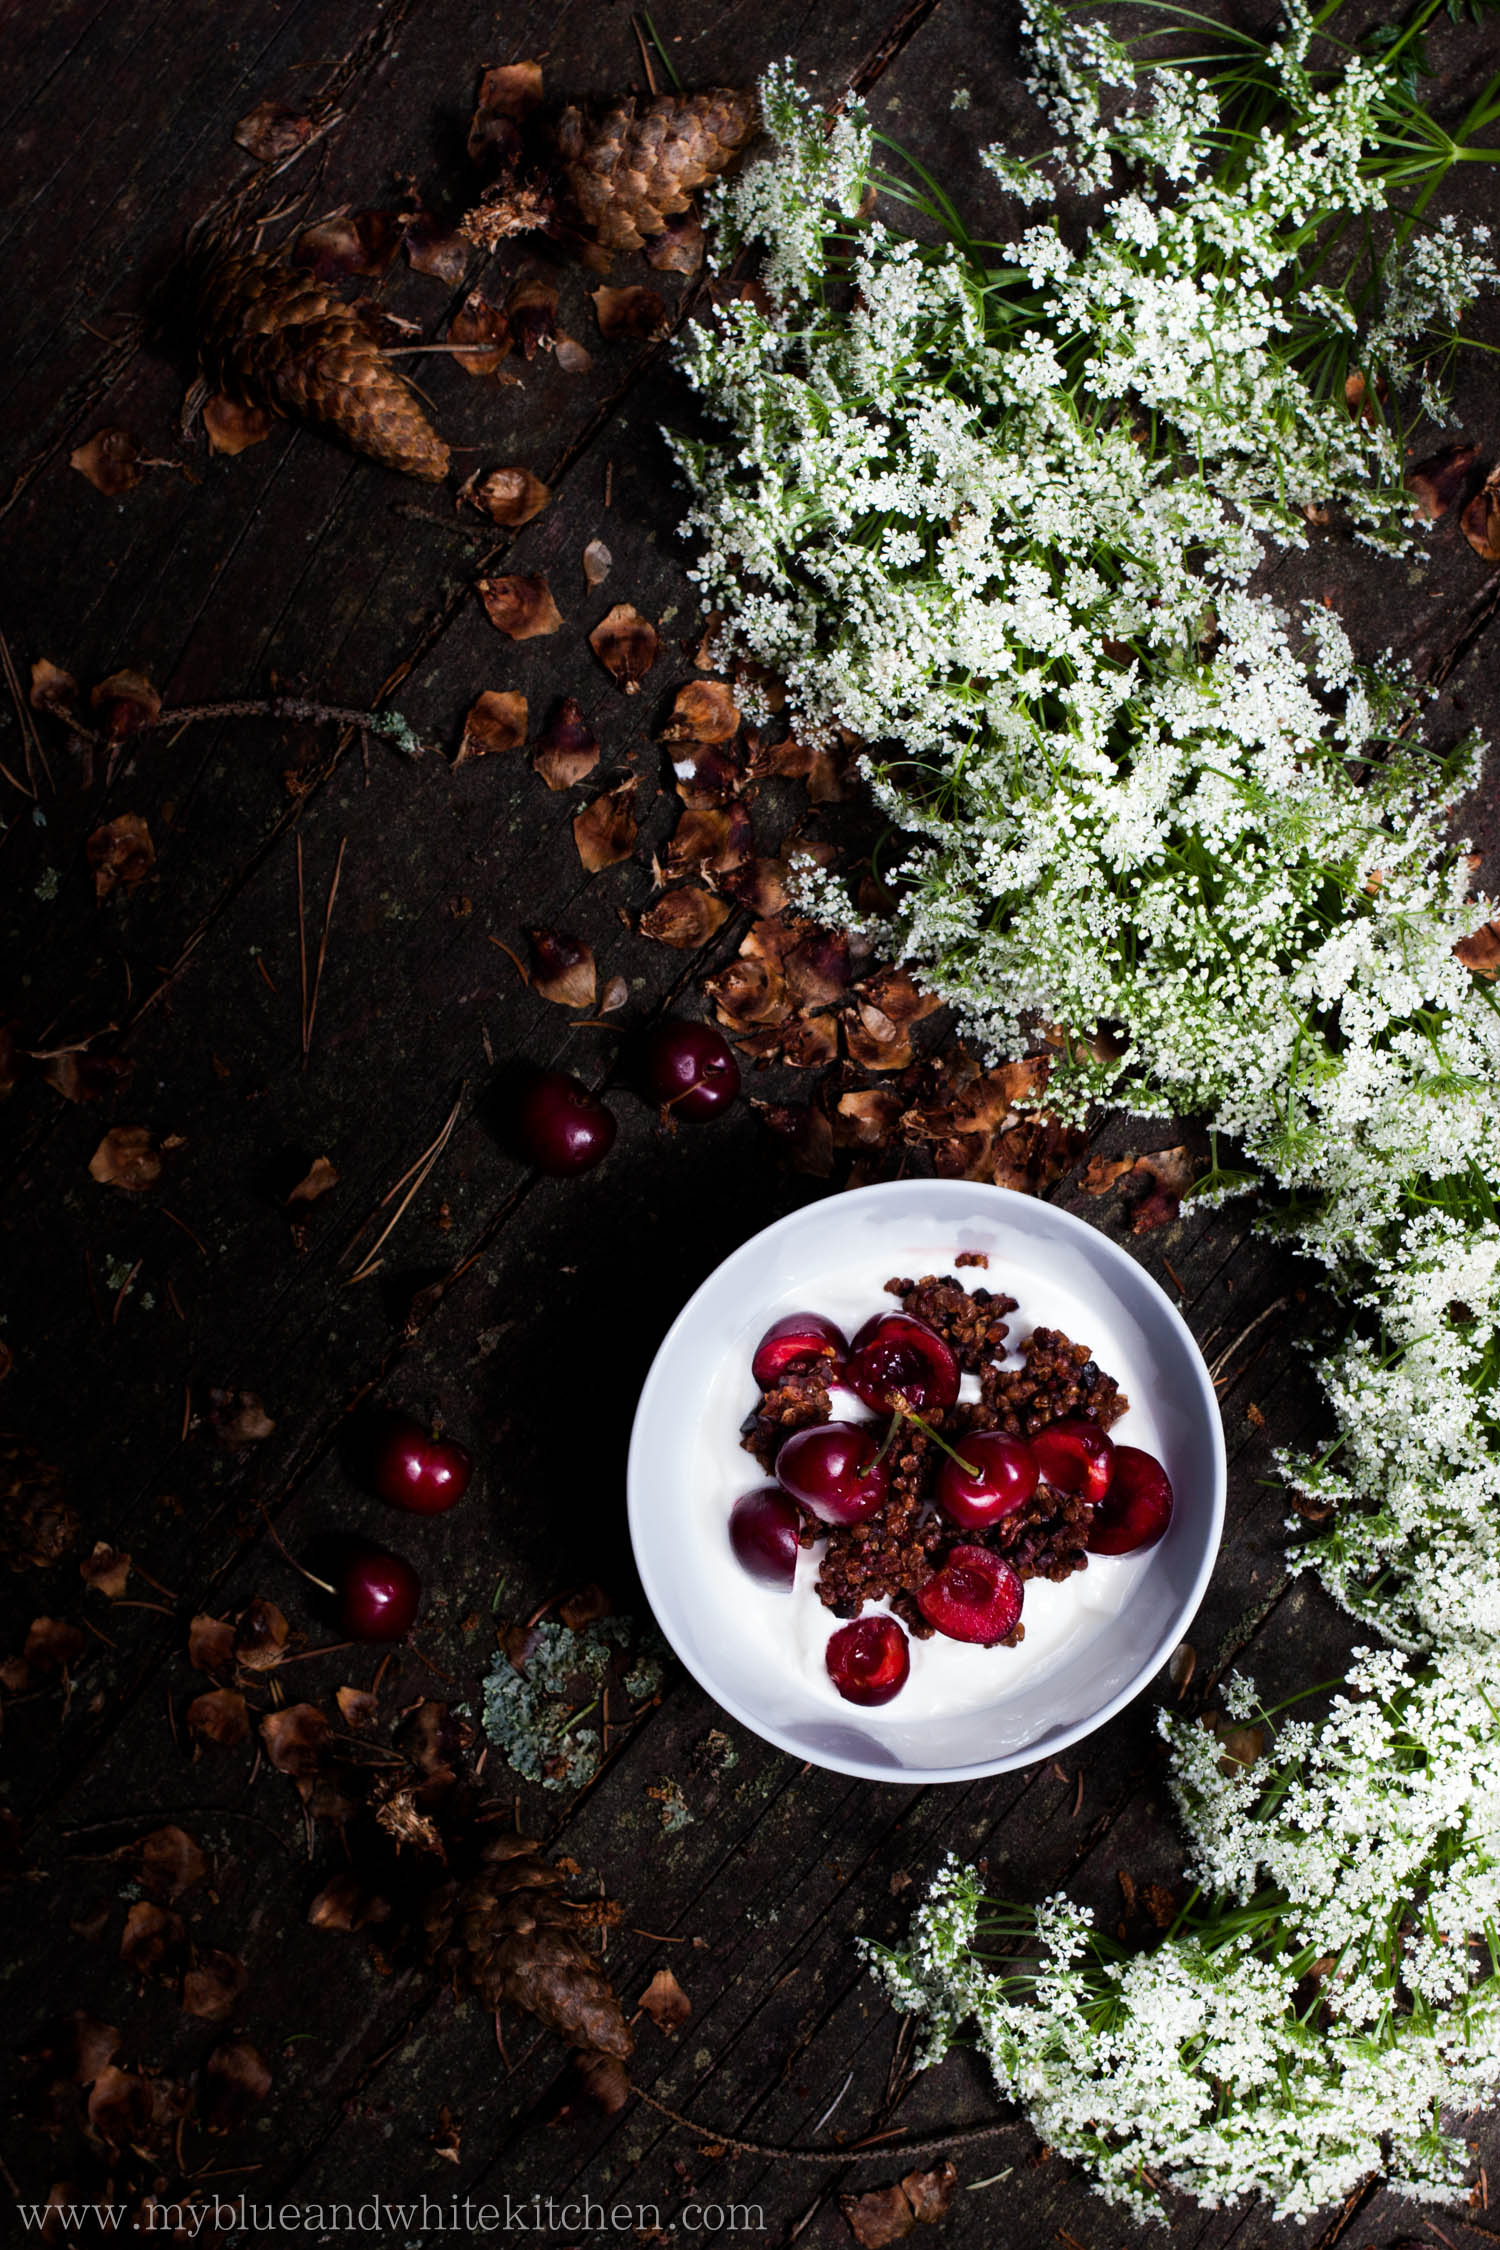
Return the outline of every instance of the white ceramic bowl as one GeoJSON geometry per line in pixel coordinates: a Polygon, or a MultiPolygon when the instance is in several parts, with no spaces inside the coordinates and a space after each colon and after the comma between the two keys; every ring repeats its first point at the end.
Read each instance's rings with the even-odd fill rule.
{"type": "Polygon", "coordinates": [[[739,1721],[795,1757],[862,1778],[911,1783],[967,1780],[1049,1759],[1108,1720],[1154,1676],[1183,1635],[1211,1574],[1224,1522],[1225,1452],[1217,1400],[1197,1346],[1173,1303],[1130,1256],[1088,1224],[1048,1203],[997,1187],[953,1181],[903,1181],[834,1195],[783,1218],[743,1244],[697,1289],[664,1338],[643,1389],[633,1425],[628,1474],[630,1527],[642,1584],[664,1634],[698,1682],[739,1721]],[[838,1698],[820,1657],[836,1619],[808,1592],[816,1558],[803,1555],[794,1592],[762,1586],[741,1569],[728,1548],[727,1514],[735,1496],[766,1480],[739,1444],[739,1423],[757,1401],[749,1360],[764,1329],[784,1312],[808,1308],[852,1324],[894,1301],[881,1293],[888,1278],[950,1272],[962,1250],[985,1253],[990,1265],[963,1277],[1017,1298],[1011,1344],[1039,1325],[1062,1327],[1119,1380],[1132,1406],[1113,1434],[1160,1457],[1174,1486],[1175,1508],[1165,1537],[1138,1556],[1094,1558],[1065,1583],[1028,1582],[1022,1646],[981,1651],[939,1638],[912,1642],[912,1678],[888,1705],[864,1710],[838,1698]]]}

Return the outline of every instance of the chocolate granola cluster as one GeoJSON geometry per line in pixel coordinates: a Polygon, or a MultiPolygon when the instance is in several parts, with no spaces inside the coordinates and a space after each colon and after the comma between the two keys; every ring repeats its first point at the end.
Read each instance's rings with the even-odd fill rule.
{"type": "MultiPolygon", "coordinates": [[[[819,1597],[835,1616],[852,1620],[868,1602],[886,1599],[913,1637],[927,1639],[934,1631],[913,1598],[955,1545],[984,1544],[1006,1559],[1022,1581],[1040,1576],[1059,1582],[1084,1567],[1093,1506],[1080,1495],[1057,1492],[1042,1482],[1025,1505],[984,1530],[959,1530],[938,1511],[932,1493],[944,1454],[918,1426],[899,1421],[886,1456],[890,1487],[882,1507],[860,1522],[832,1526],[803,1511],[802,1546],[827,1539],[818,1579],[819,1597]]],[[[1020,1344],[1021,1367],[1002,1366],[1015,1298],[979,1287],[971,1292],[952,1276],[925,1275],[919,1279],[894,1278],[885,1285],[907,1315],[924,1322],[946,1341],[964,1373],[979,1376],[981,1399],[927,1410],[923,1418],[961,1452],[964,1433],[998,1429],[1027,1439],[1062,1419],[1083,1419],[1107,1430],[1129,1406],[1115,1379],[1096,1364],[1088,1347],[1041,1326],[1020,1344]]],[[[767,1388],[744,1425],[742,1442],[769,1474],[782,1441],[794,1430],[832,1419],[829,1366],[789,1373],[767,1388]]],[[[1025,1633],[1018,1622],[1003,1645],[1015,1645],[1025,1633]]]]}

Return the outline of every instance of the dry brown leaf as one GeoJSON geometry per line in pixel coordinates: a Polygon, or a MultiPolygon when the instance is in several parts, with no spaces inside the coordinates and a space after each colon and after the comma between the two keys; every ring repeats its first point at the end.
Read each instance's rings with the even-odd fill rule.
{"type": "Polygon", "coordinates": [[[811,1106],[780,1105],[755,1103],[764,1124],[778,1144],[783,1155],[792,1168],[814,1177],[826,1178],[832,1173],[834,1148],[831,1122],[821,1109],[811,1106]]]}
{"type": "Polygon", "coordinates": [[[554,284],[539,275],[521,276],[511,288],[506,301],[506,309],[513,337],[529,363],[539,349],[552,349],[555,335],[558,292],[554,284]]]}
{"type": "Polygon", "coordinates": [[[88,1556],[79,1563],[80,1574],[87,1586],[112,1601],[123,1597],[128,1582],[132,1559],[130,1554],[116,1549],[107,1542],[97,1541],[88,1556]]]}
{"type": "Polygon", "coordinates": [[[543,98],[543,76],[541,63],[528,60],[504,65],[487,67],[481,72],[467,145],[469,159],[487,179],[513,170],[522,153],[521,125],[543,98]]]}
{"type": "Polygon", "coordinates": [[[317,1772],[330,1731],[328,1719],[315,1704],[302,1703],[285,1706],[269,1713],[261,1720],[260,1731],[268,1761],[279,1771],[299,1781],[309,1779],[317,1772]]]}
{"type": "Polygon", "coordinates": [[[995,1183],[1023,1193],[1040,1194],[1058,1181],[1073,1166],[1086,1138],[1080,1129],[1062,1124],[1054,1117],[1046,1114],[1027,1118],[1000,1135],[996,1143],[993,1176],[995,1183]]]}
{"type": "Polygon", "coordinates": [[[208,1857],[192,1836],[175,1824],[167,1824],[151,1832],[127,1849],[128,1856],[135,1860],[141,1885],[151,1897],[171,1903],[206,1878],[210,1870],[208,1857]]]}
{"type": "Polygon", "coordinates": [[[233,1447],[262,1442],[275,1430],[275,1422],[267,1413],[259,1396],[249,1390],[214,1386],[208,1392],[209,1417],[221,1443],[233,1447]]]}
{"type": "Polygon", "coordinates": [[[724,900],[696,886],[684,886],[668,892],[641,916],[638,927],[641,935],[664,943],[678,950],[694,950],[706,943],[722,926],[731,911],[724,900]]]}
{"type": "Polygon", "coordinates": [[[1494,979],[1500,972],[1500,920],[1486,923],[1456,944],[1453,949],[1455,957],[1474,973],[1486,979],[1494,979]]]}
{"type": "Polygon", "coordinates": [[[552,791],[564,790],[586,777],[598,762],[599,742],[575,698],[565,695],[554,708],[533,752],[532,766],[552,791]]]}
{"type": "Polygon", "coordinates": [[[204,2022],[221,2022],[229,2017],[248,1984],[248,1972],[243,1961],[234,1955],[215,1948],[202,1948],[184,1975],[181,1999],[182,2012],[204,2022]]]}
{"type": "Polygon", "coordinates": [[[346,1726],[356,1730],[374,1724],[378,1716],[378,1703],[375,1694],[345,1684],[337,1689],[335,1698],[341,1716],[346,1726]]]}
{"type": "Polygon", "coordinates": [[[474,473],[460,489],[458,497],[495,522],[508,527],[518,527],[532,520],[547,506],[552,496],[550,487],[528,469],[518,466],[505,466],[474,473]]]}
{"type": "Polygon", "coordinates": [[[911,2205],[916,2221],[924,2223],[937,2223],[947,2215],[957,2183],[957,2172],[950,2160],[928,2171],[914,2171],[902,2177],[900,2185],[911,2205]]]}
{"type": "Polygon", "coordinates": [[[218,1748],[235,1747],[245,1742],[249,1735],[249,1712],[244,1696],[234,1689],[216,1689],[199,1696],[188,1706],[185,1716],[189,1731],[202,1741],[218,1748]]]}
{"type": "Polygon", "coordinates": [[[309,1906],[307,1920],[312,1927],[326,1931],[349,1932],[388,1919],[391,1911],[389,1903],[378,1895],[368,1892],[352,1874],[343,1873],[333,1877],[315,1897],[309,1906]]]}
{"type": "Polygon", "coordinates": [[[259,163],[277,163],[294,154],[305,145],[314,130],[312,117],[291,109],[287,104],[268,98],[261,102],[234,126],[232,139],[259,163]]]}
{"type": "Polygon", "coordinates": [[[664,864],[668,879],[676,879],[695,871],[707,871],[719,876],[742,866],[750,856],[753,839],[748,809],[740,802],[726,807],[684,808],[665,849],[664,864]]]}
{"type": "Polygon", "coordinates": [[[96,685],[91,691],[90,704],[103,731],[112,739],[122,738],[156,719],[162,708],[160,695],[146,676],[130,669],[122,669],[96,685]]]}
{"type": "Polygon", "coordinates": [[[34,1670],[46,1675],[67,1673],[76,1665],[88,1647],[87,1637],[79,1627],[67,1621],[42,1615],[33,1619],[29,1625],[23,1648],[24,1661],[34,1670]]]}
{"type": "Polygon", "coordinates": [[[629,996],[629,984],[623,976],[617,974],[609,979],[601,995],[599,1003],[599,1014],[604,1015],[615,1012],[627,1003],[629,996]]]}
{"type": "Polygon", "coordinates": [[[636,777],[632,774],[582,807],[573,817],[572,828],[579,859],[587,872],[594,873],[627,859],[634,848],[639,830],[635,811],[636,777]]]}
{"type": "Polygon", "coordinates": [[[592,1007],[597,989],[595,958],[587,944],[569,936],[534,927],[529,933],[531,950],[531,986],[539,996],[555,1004],[577,1008],[592,1007]]]}
{"type": "Polygon", "coordinates": [[[589,635],[590,645],[601,662],[627,693],[635,693],[656,659],[660,642],[656,627],[629,604],[616,604],[589,635]]]}
{"type": "Polygon", "coordinates": [[[592,591],[607,578],[612,567],[613,558],[610,550],[601,539],[594,538],[587,543],[583,551],[582,566],[587,587],[592,591]]]}
{"type": "Polygon", "coordinates": [[[1405,482],[1416,498],[1420,512],[1432,520],[1439,519],[1467,495],[1479,458],[1479,448],[1472,444],[1449,445],[1407,471],[1405,482]]]}
{"type": "Polygon", "coordinates": [[[42,658],[34,661],[31,668],[28,698],[32,708],[66,719],[71,717],[77,706],[79,695],[78,683],[71,674],[48,659],[42,658]]]}
{"type": "Polygon", "coordinates": [[[871,2188],[863,2195],[840,2195],[838,2204],[849,2224],[849,2231],[862,2250],[884,2250],[887,2242],[900,2242],[918,2222],[901,2188],[893,2181],[889,2187],[871,2188]]]}
{"type": "Polygon", "coordinates": [[[328,1157],[324,1154],[314,1159],[306,1174],[289,1192],[285,1199],[288,1205],[309,1205],[320,1200],[338,1184],[338,1173],[328,1157]]]}
{"type": "Polygon", "coordinates": [[[118,1126],[110,1129],[99,1143],[89,1163],[90,1176],[99,1184],[110,1185],[132,1194],[154,1187],[161,1177],[162,1163],[154,1135],[149,1128],[118,1126]]]}
{"type": "Polygon", "coordinates": [[[646,1989],[640,1996],[637,2005],[661,2031],[673,2032],[688,2020],[691,2014],[691,2004],[672,1971],[666,1967],[655,1973],[646,1989]]]}
{"type": "Polygon", "coordinates": [[[234,1629],[230,1622],[201,1613],[193,1618],[190,1625],[187,1654],[190,1664],[195,1668],[211,1673],[226,1669],[233,1663],[234,1629]]]}
{"type": "Polygon", "coordinates": [[[283,1660],[289,1635],[288,1620],[276,1605],[261,1597],[253,1597],[236,1624],[233,1641],[234,1660],[244,1669],[253,1673],[273,1670],[283,1660]]]}
{"type": "Polygon", "coordinates": [[[1132,1233],[1143,1234],[1174,1222],[1179,1216],[1181,1199],[1196,1174],[1197,1164],[1193,1154],[1186,1146],[1177,1146],[1139,1158],[1133,1173],[1145,1182],[1147,1190],[1132,1210],[1132,1233]]]}
{"type": "Polygon", "coordinates": [[[849,1092],[840,1097],[834,1122],[835,1139],[842,1145],[881,1147],[889,1145],[896,1133],[903,1110],[902,1096],[891,1088],[872,1088],[849,1092]]]}
{"type": "Polygon", "coordinates": [[[394,211],[367,209],[356,212],[334,213],[308,227],[297,238],[291,261],[324,282],[356,277],[379,277],[389,270],[401,242],[402,227],[394,211]]]}
{"type": "Polygon", "coordinates": [[[259,2052],[248,2041],[238,2040],[221,2044],[209,2058],[201,2077],[198,2106],[200,2120],[209,2132],[235,2132],[264,2102],[272,2086],[272,2076],[259,2052]]]}
{"type": "Polygon", "coordinates": [[[563,621],[551,594],[545,574],[512,574],[478,580],[478,590],[492,624],[514,641],[549,635],[557,631],[563,621]]]}
{"type": "Polygon", "coordinates": [[[677,691],[670,716],[659,738],[668,743],[715,744],[731,741],[740,727],[741,716],[730,685],[722,680],[695,680],[687,682],[677,691]]]}
{"type": "Polygon", "coordinates": [[[70,465],[107,497],[119,497],[133,489],[141,480],[142,473],[140,449],[133,435],[122,427],[106,425],[70,454],[70,465]]]}
{"type": "Polygon", "coordinates": [[[1465,506],[1461,519],[1463,535],[1478,556],[1488,563],[1500,562],[1500,464],[1490,472],[1483,487],[1465,506]]]}
{"type": "Polygon", "coordinates": [[[1136,1160],[1132,1155],[1117,1158],[1094,1156],[1085,1166],[1078,1183],[1082,1192],[1092,1197],[1102,1197],[1120,1180],[1134,1170],[1136,1160]]]}
{"type": "Polygon", "coordinates": [[[214,392],[205,399],[200,412],[211,451],[231,458],[268,438],[275,419],[268,410],[256,405],[243,405],[219,392],[214,392]]]}
{"type": "Polygon", "coordinates": [[[471,292],[451,321],[446,341],[466,348],[453,354],[458,366],[473,377],[491,376],[500,368],[510,349],[510,324],[504,310],[476,290],[471,292]]]}
{"type": "Polygon", "coordinates": [[[155,862],[154,847],[146,821],[138,813],[126,812],[95,829],[86,842],[86,858],[94,873],[96,895],[101,901],[119,890],[132,891],[146,878],[155,862]]]}
{"type": "Polygon", "coordinates": [[[582,343],[563,331],[558,331],[554,346],[554,357],[559,368],[566,374],[575,375],[586,373],[593,366],[593,356],[582,343]]]}
{"type": "Polygon", "coordinates": [[[471,246],[461,234],[446,225],[430,212],[418,211],[407,223],[404,233],[404,245],[408,263],[414,272],[439,279],[452,289],[464,279],[471,246]]]}
{"type": "Polygon", "coordinates": [[[172,1971],[173,1958],[181,1953],[186,1943],[186,1926],[178,1915],[150,1900],[135,1901],[129,1908],[119,1950],[120,1959],[133,1974],[142,1976],[172,1971]]]}
{"type": "Polygon", "coordinates": [[[511,751],[524,744],[528,722],[528,702],[525,695],[514,691],[489,690],[482,693],[468,712],[460,744],[454,759],[455,767],[475,758],[511,751]]]}
{"type": "Polygon", "coordinates": [[[911,1064],[913,1052],[908,1032],[866,998],[857,995],[844,1014],[845,1036],[851,1060],[868,1071],[903,1070],[911,1064]]]}
{"type": "Polygon", "coordinates": [[[610,341],[625,337],[654,340],[666,334],[669,323],[668,307],[658,291],[638,284],[619,288],[602,287],[592,294],[600,334],[610,341]]]}
{"type": "Polygon", "coordinates": [[[113,1054],[92,1055],[80,1050],[71,1050],[47,1059],[42,1065],[42,1076],[62,1098],[79,1103],[90,1102],[125,1090],[133,1073],[133,1064],[125,1057],[113,1054]]]}

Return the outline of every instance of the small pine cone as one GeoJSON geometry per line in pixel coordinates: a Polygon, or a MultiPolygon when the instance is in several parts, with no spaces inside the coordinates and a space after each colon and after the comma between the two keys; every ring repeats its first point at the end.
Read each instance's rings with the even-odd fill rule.
{"type": "Polygon", "coordinates": [[[76,1514],[63,1498],[61,1474],[54,1465],[12,1433],[0,1432],[0,1561],[13,1570],[48,1567],[58,1561],[75,1544],[79,1528],[76,1514]]]}
{"type": "Polygon", "coordinates": [[[357,451],[408,474],[439,482],[449,468],[449,448],[432,428],[408,385],[388,364],[354,311],[309,275],[272,253],[229,254],[210,266],[198,293],[199,361],[208,384],[243,406],[258,406],[335,432],[357,451]]]}
{"type": "Polygon", "coordinates": [[[754,92],[719,88],[697,96],[665,95],[640,108],[632,97],[618,104],[593,128],[575,106],[564,110],[555,137],[572,201],[582,230],[606,250],[634,250],[662,231],[667,217],[687,211],[693,190],[726,169],[756,130],[758,114],[754,92]]]}
{"type": "Polygon", "coordinates": [[[497,1837],[487,1845],[479,1871],[463,1885],[456,1903],[456,1919],[474,1987],[492,2013],[506,2000],[536,2016],[577,2048],[593,2050],[625,2060],[634,2043],[614,1992],[597,1961],[575,1933],[580,1918],[558,1894],[565,1878],[542,1858],[540,1844],[524,1837],[497,1837]]]}

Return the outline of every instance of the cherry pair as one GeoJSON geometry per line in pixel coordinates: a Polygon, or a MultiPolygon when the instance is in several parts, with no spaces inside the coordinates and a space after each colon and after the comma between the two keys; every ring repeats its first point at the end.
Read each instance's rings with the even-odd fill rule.
{"type": "MultiPolygon", "coordinates": [[[[642,1094],[674,1118],[695,1123],[717,1115],[734,1101],[740,1089],[740,1067],[726,1040],[712,1024],[671,1018],[654,1026],[638,1043],[635,1074],[642,1094]]],[[[591,1169],[609,1153],[618,1132],[614,1112],[576,1076],[559,1070],[534,1071],[521,1092],[513,1121],[518,1152],[539,1169],[554,1176],[575,1176],[591,1169]]]]}

